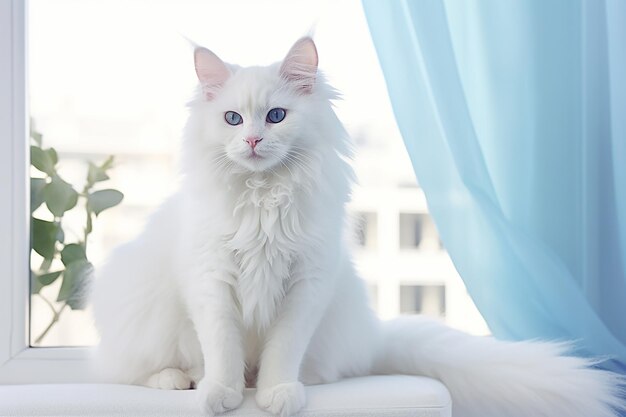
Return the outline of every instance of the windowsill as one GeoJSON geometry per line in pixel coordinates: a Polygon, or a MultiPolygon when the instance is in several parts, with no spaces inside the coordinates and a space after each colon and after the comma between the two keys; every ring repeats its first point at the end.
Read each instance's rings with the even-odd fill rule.
{"type": "MultiPolygon", "coordinates": [[[[18,415],[41,416],[57,415],[78,416],[96,415],[119,416],[202,416],[197,408],[194,394],[192,390],[178,391],[158,390],[136,386],[105,384],[60,384],[52,385],[8,386],[0,387],[0,415],[18,415]]],[[[446,388],[438,381],[423,377],[399,375],[388,375],[347,379],[334,383],[306,387],[307,395],[307,405],[299,414],[300,416],[315,417],[367,415],[398,417],[450,417],[450,397],[446,388]]],[[[244,402],[237,410],[227,413],[231,416],[252,417],[271,416],[257,408],[254,398],[255,391],[250,389],[245,392],[244,402]]]]}

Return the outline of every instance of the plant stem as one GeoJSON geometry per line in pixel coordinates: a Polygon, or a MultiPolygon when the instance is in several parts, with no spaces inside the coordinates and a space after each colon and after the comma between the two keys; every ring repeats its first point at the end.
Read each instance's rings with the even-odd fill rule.
{"type": "Polygon", "coordinates": [[[89,230],[89,226],[91,222],[91,214],[89,210],[87,208],[86,212],[87,220],[86,219],[86,224],[84,229],[84,233],[82,245],[85,252],[86,254],[87,248],[87,241],[89,233],[88,230],[89,230]]]}
{"type": "Polygon", "coordinates": [[[39,268],[40,272],[48,272],[52,264],[52,259],[47,259],[43,258],[45,259],[42,262],[42,263],[39,268]]]}
{"type": "Polygon", "coordinates": [[[34,344],[39,344],[52,328],[54,324],[58,322],[60,316],[67,304],[66,302],[62,305],[60,309],[57,311],[52,304],[47,298],[40,294],[38,294],[48,305],[53,312],[53,317],[52,319],[44,331],[35,339],[34,344]]]}
{"type": "Polygon", "coordinates": [[[40,293],[36,294],[43,300],[45,301],[48,306],[49,306],[53,313],[54,316],[55,314],[56,316],[57,312],[52,303],[45,297],[40,293]]]}
{"type": "Polygon", "coordinates": [[[92,225],[91,212],[88,206],[89,190],[94,186],[88,182],[85,185],[81,194],[85,199],[86,223],[84,229],[83,241],[81,243],[86,254],[87,248],[87,242],[89,233],[93,226],[92,225]]]}

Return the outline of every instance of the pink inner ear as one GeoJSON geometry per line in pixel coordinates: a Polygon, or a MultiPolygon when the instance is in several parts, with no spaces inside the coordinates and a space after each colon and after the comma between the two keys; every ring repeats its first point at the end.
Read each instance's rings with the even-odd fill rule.
{"type": "Polygon", "coordinates": [[[219,57],[206,48],[199,47],[194,50],[195,71],[208,99],[212,99],[213,95],[212,90],[222,85],[230,76],[230,71],[219,57]]]}
{"type": "Polygon", "coordinates": [[[306,93],[310,93],[314,84],[318,65],[318,55],[313,39],[306,37],[297,41],[292,47],[283,61],[280,71],[281,76],[293,83],[298,89],[306,93]]]}

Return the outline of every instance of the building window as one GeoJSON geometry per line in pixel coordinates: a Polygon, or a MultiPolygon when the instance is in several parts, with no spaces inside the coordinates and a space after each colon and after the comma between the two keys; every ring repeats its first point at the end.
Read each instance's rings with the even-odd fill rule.
{"type": "Polygon", "coordinates": [[[422,314],[439,317],[444,317],[446,312],[445,297],[445,285],[400,285],[400,314],[422,314]]]}
{"type": "Polygon", "coordinates": [[[354,215],[354,217],[356,240],[359,246],[369,249],[375,249],[377,246],[377,226],[378,228],[377,214],[373,212],[359,212],[354,215]]]}
{"type": "Polygon", "coordinates": [[[399,244],[401,249],[437,250],[441,250],[442,246],[436,228],[429,214],[425,213],[400,213],[399,220],[399,244]]]}

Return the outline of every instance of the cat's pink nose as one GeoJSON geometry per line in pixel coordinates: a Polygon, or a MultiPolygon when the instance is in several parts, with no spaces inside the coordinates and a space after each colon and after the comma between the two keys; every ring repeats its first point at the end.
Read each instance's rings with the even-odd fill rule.
{"type": "Polygon", "coordinates": [[[249,137],[243,140],[248,143],[253,150],[257,145],[259,142],[263,140],[264,139],[257,136],[253,136],[255,137],[249,137]]]}

